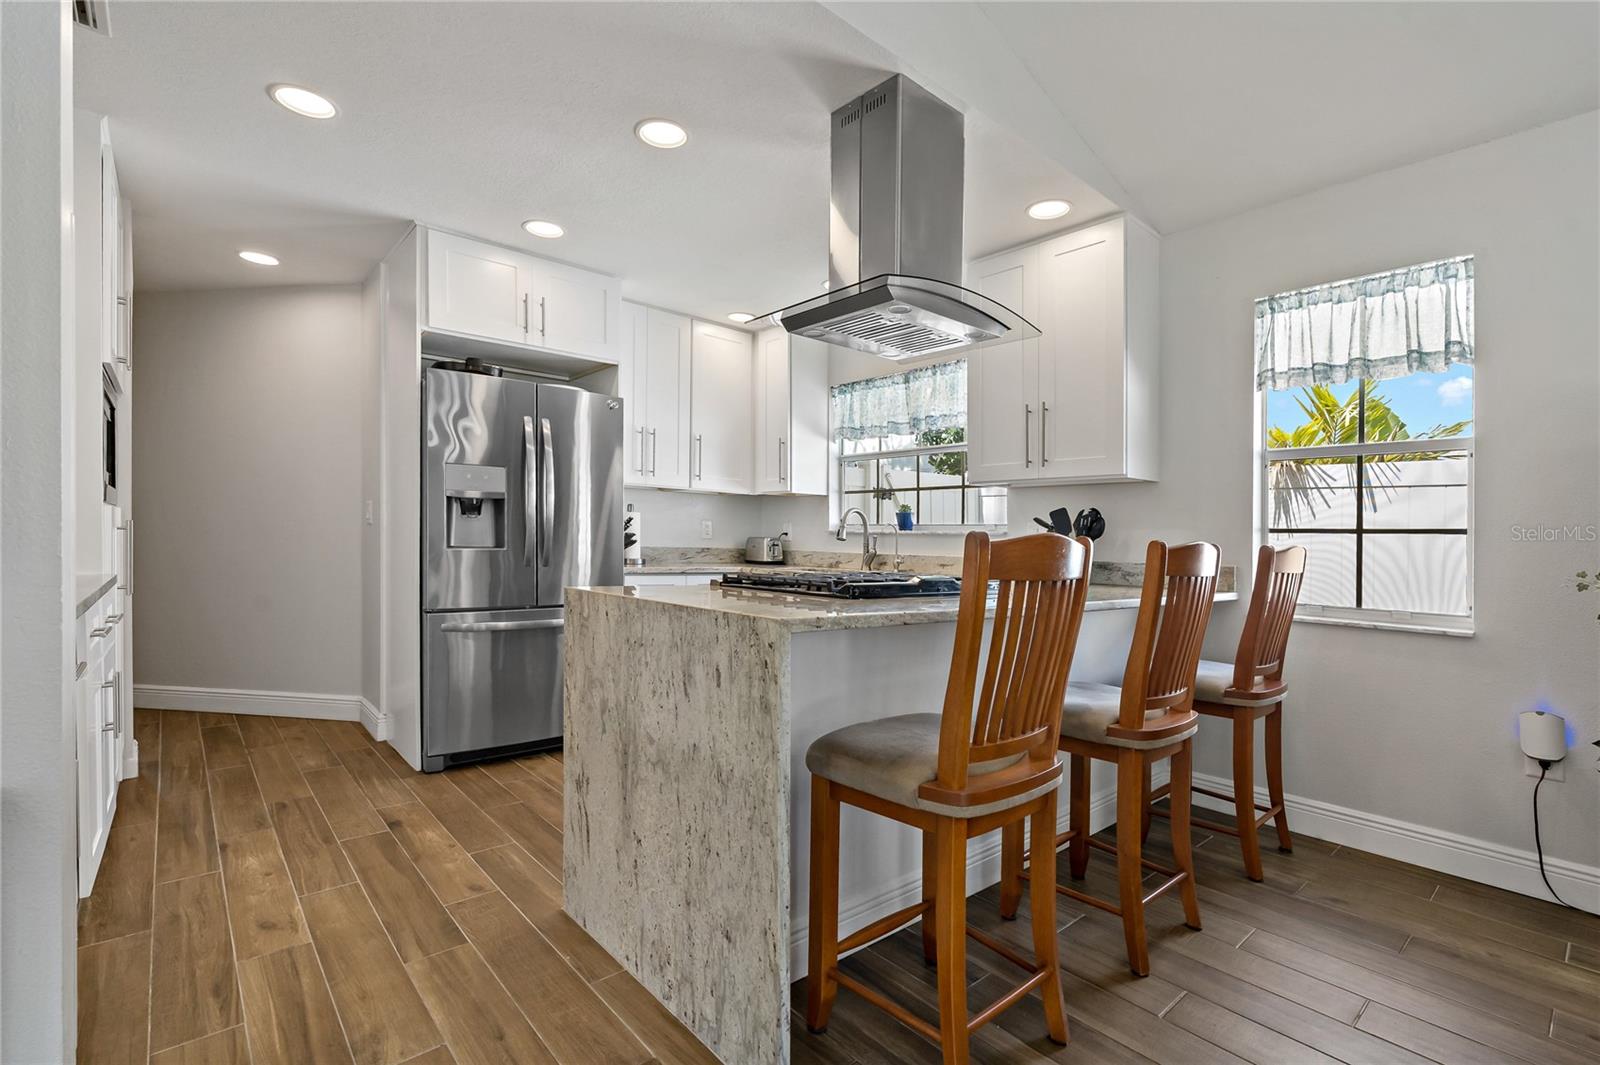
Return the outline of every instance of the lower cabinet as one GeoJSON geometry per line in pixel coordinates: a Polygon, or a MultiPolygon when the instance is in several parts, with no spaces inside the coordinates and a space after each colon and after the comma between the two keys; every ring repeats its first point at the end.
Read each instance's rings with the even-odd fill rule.
{"type": "Polygon", "coordinates": [[[77,723],[79,882],[80,898],[92,891],[115,814],[118,784],[121,777],[123,736],[130,723],[120,695],[121,686],[119,636],[122,617],[115,589],[91,606],[79,620],[78,660],[82,667],[76,685],[77,723]]]}

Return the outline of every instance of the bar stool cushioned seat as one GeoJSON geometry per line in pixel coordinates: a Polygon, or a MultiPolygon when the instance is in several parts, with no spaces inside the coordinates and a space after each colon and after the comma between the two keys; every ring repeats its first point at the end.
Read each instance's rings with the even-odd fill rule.
{"type": "MultiPolygon", "coordinates": [[[[937,778],[941,713],[920,713],[894,716],[844,727],[819,738],[806,751],[807,770],[837,783],[898,804],[948,816],[977,817],[1030,802],[1059,784],[1055,780],[1007,799],[983,805],[955,808],[920,797],[919,788],[937,778]]],[[[1009,757],[970,764],[969,772],[975,776],[1003,769],[1022,760],[1024,753],[1009,757]]]]}
{"type": "Polygon", "coordinates": [[[1196,701],[1217,705],[1241,707],[1267,706],[1282,701],[1288,687],[1280,682],[1260,691],[1245,691],[1234,688],[1235,664],[1208,660],[1201,660],[1198,664],[1195,692],[1196,701]]]}
{"type": "MultiPolygon", "coordinates": [[[[1062,736],[1131,749],[1149,749],[1168,746],[1191,736],[1198,730],[1198,720],[1187,732],[1157,740],[1137,740],[1108,736],[1106,729],[1118,723],[1122,697],[1121,686],[1088,682],[1069,682],[1063,702],[1062,736]]],[[[1147,713],[1148,720],[1160,715],[1147,713]]]]}

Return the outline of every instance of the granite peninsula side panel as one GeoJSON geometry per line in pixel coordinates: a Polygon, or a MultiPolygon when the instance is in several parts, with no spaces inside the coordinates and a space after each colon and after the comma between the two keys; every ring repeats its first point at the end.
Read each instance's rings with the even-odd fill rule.
{"type": "Polygon", "coordinates": [[[789,823],[789,630],[769,619],[571,589],[566,599],[564,904],[567,912],[729,1065],[789,1061],[789,823]]]}

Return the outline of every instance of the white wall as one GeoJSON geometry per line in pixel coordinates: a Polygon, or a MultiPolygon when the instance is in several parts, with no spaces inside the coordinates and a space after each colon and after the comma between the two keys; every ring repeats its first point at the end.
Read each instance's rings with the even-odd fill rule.
{"type": "MultiPolygon", "coordinates": [[[[1081,491],[1108,513],[1112,548],[1149,533],[1216,538],[1227,560],[1244,561],[1253,545],[1252,303],[1256,296],[1457,254],[1476,255],[1476,637],[1465,639],[1299,624],[1292,639],[1288,668],[1292,690],[1286,718],[1286,787],[1296,795],[1531,851],[1530,790],[1515,739],[1514,716],[1543,699],[1572,719],[1584,743],[1600,734],[1600,634],[1595,605],[1568,586],[1573,572],[1600,564],[1600,546],[1593,542],[1527,543],[1513,538],[1512,525],[1593,525],[1600,521],[1600,436],[1595,415],[1599,379],[1600,138],[1594,113],[1315,193],[1164,238],[1162,262],[1165,441],[1160,484],[1081,491]]],[[[1571,758],[1564,782],[1542,791],[1546,854],[1590,866],[1600,865],[1600,776],[1587,749],[1571,758]]],[[[1228,776],[1228,750],[1216,730],[1204,729],[1197,769],[1228,776]]],[[[1213,650],[1227,654],[1238,627],[1237,611],[1219,612],[1213,650]]]]}
{"type": "Polygon", "coordinates": [[[61,1062],[74,1060],[76,1041],[76,805],[73,606],[74,529],[70,514],[73,487],[74,375],[72,68],[71,27],[66,4],[0,4],[0,357],[0,736],[0,775],[5,800],[0,805],[0,1062],[61,1062]]]}
{"type": "Polygon", "coordinates": [[[381,466],[381,315],[382,279],[381,268],[373,271],[361,290],[361,333],[359,366],[361,461],[361,674],[360,695],[375,708],[381,707],[381,550],[379,517],[383,512],[381,466]]]}
{"type": "Polygon", "coordinates": [[[667,547],[732,547],[743,548],[745,539],[751,536],[777,534],[778,528],[767,529],[762,522],[762,499],[758,497],[735,496],[644,488],[627,488],[624,493],[625,503],[632,504],[642,515],[643,536],[645,549],[667,547]],[[712,522],[712,538],[702,539],[701,522],[708,519],[712,522]]]}
{"type": "Polygon", "coordinates": [[[373,385],[365,372],[361,288],[351,286],[142,293],[135,306],[134,345],[139,354],[135,417],[136,508],[141,517],[134,564],[139,641],[135,650],[135,684],[355,696],[363,687],[362,589],[363,411],[373,385]]]}

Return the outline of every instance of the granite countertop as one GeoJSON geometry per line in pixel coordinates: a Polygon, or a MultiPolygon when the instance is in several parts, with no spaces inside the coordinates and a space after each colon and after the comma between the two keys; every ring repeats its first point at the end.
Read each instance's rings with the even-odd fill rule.
{"type": "Polygon", "coordinates": [[[75,586],[76,604],[76,616],[80,617],[104,595],[115,584],[116,574],[83,573],[77,575],[75,586]]]}
{"type": "MultiPolygon", "coordinates": [[[[726,589],[714,584],[701,586],[670,586],[569,588],[566,594],[601,595],[632,599],[681,608],[734,614],[773,621],[793,631],[869,628],[955,621],[959,611],[956,597],[917,599],[847,600],[744,589],[726,589]]],[[[1140,589],[1117,585],[1091,584],[1086,611],[1137,609],[1140,589]]],[[[1223,590],[1215,595],[1216,602],[1237,600],[1237,593],[1223,590]]]]}

